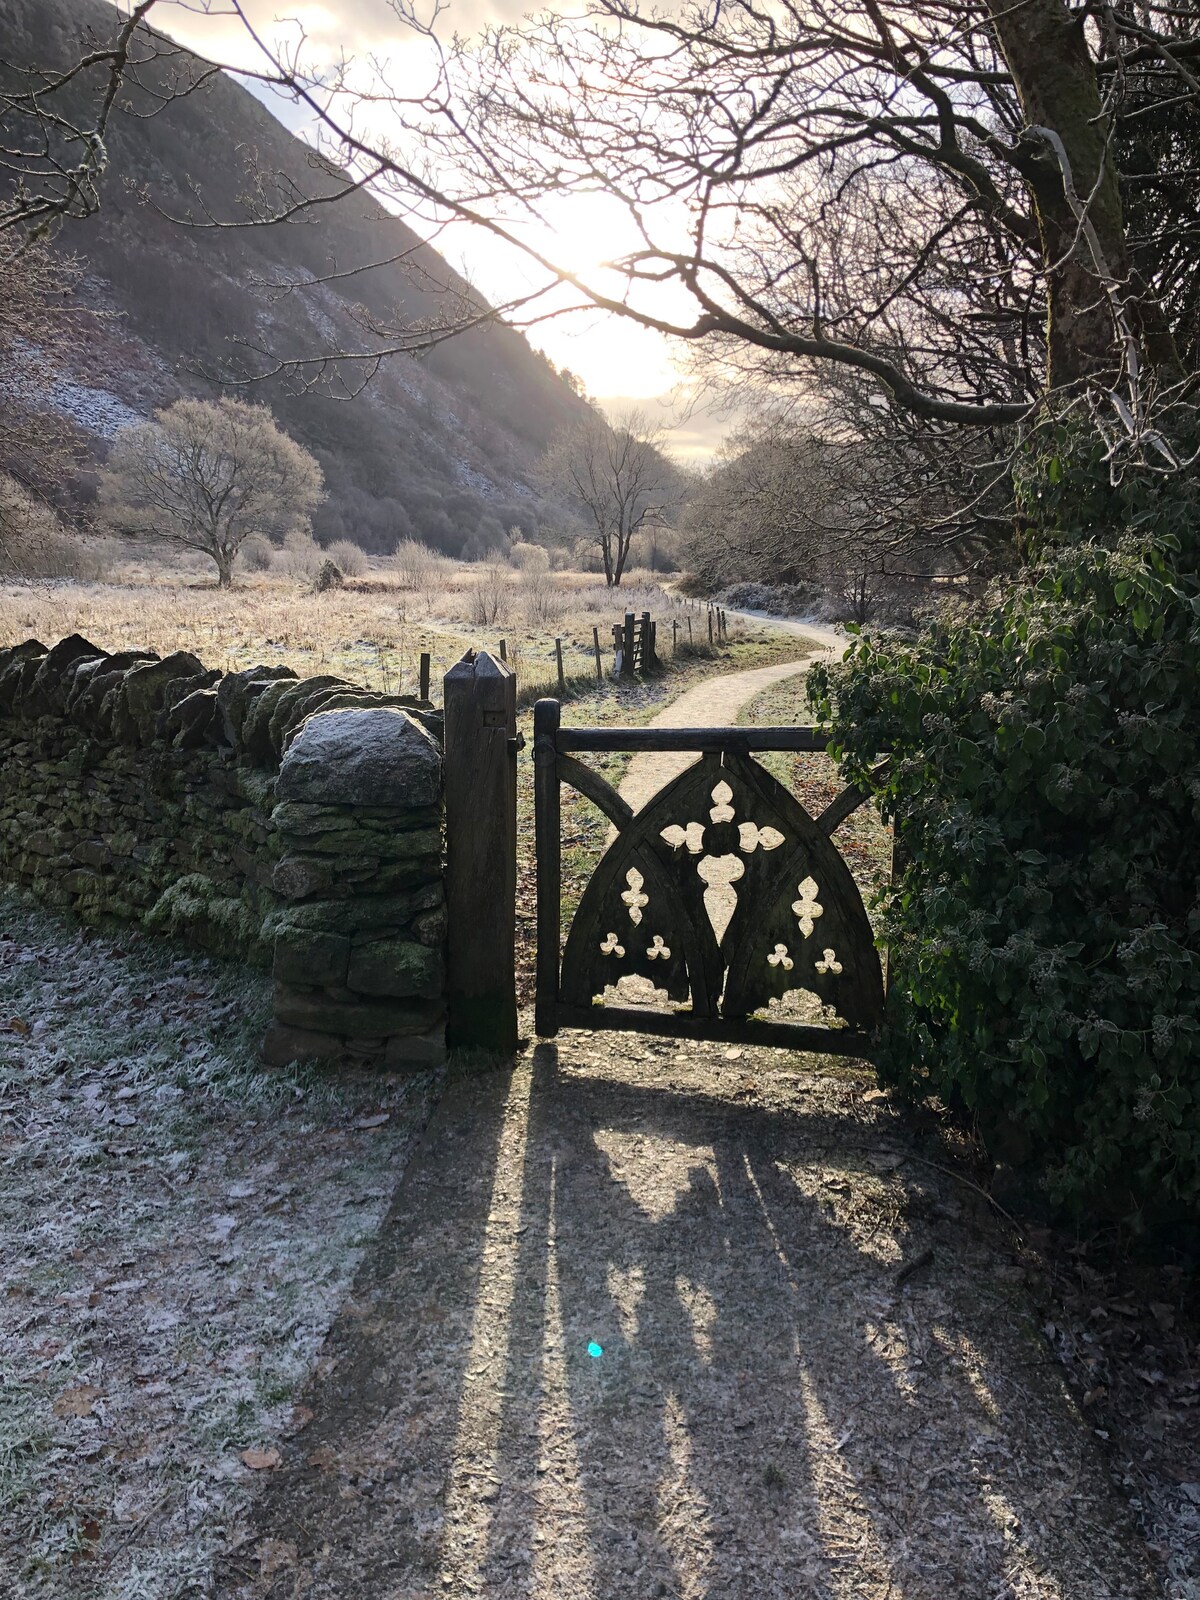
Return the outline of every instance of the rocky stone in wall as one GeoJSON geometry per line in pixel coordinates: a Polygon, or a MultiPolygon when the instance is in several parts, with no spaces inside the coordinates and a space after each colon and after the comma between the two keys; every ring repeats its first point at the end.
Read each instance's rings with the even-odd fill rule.
{"type": "Polygon", "coordinates": [[[410,806],[433,804],[441,790],[441,752],[427,730],[402,712],[383,707],[367,711],[321,711],[307,718],[297,736],[290,743],[280,769],[277,793],[281,800],[366,806],[393,806],[402,795],[410,806]]]}

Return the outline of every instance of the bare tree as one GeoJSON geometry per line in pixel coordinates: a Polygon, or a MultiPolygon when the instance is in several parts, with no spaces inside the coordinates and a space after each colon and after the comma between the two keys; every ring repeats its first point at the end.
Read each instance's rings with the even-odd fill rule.
{"type": "Polygon", "coordinates": [[[658,522],[679,504],[679,478],[663,448],[663,430],[652,425],[641,411],[633,410],[611,426],[599,413],[563,433],[550,447],[542,464],[545,486],[564,497],[580,517],[588,540],[599,548],[607,586],[619,587],[627,565],[632,538],[649,522],[658,522]]]}
{"type": "Polygon", "coordinates": [[[863,621],[878,592],[911,579],[945,575],[949,562],[938,538],[895,527],[881,510],[893,502],[887,481],[895,467],[894,454],[881,458],[856,441],[842,442],[824,437],[785,413],[750,424],[728,439],[715,464],[690,499],[684,515],[689,566],[712,589],[747,580],[777,586],[822,589],[845,604],[854,620],[863,621]]]}
{"type": "Polygon", "coordinates": [[[103,515],[113,530],[129,537],[200,551],[216,563],[219,587],[229,587],[239,547],[252,533],[278,539],[307,526],[309,515],[322,498],[322,475],[317,461],[278,427],[267,408],[227,398],[214,402],[185,398],[158,412],[154,421],[121,432],[101,479],[100,498],[103,515]]]}

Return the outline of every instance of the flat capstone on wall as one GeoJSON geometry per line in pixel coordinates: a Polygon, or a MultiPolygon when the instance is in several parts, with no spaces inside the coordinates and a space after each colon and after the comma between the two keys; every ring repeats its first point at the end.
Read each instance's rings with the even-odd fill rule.
{"type": "Polygon", "coordinates": [[[273,972],[275,1017],[263,1045],[270,1065],[305,1059],[377,1062],[391,1067],[428,1066],[443,1056],[445,1013],[442,763],[439,715],[424,701],[372,692],[330,676],[299,680],[290,669],[266,665],[226,674],[208,669],[191,653],[106,652],[75,634],[49,649],[35,639],[0,652],[0,878],[92,924],[131,923],[273,972]]]}

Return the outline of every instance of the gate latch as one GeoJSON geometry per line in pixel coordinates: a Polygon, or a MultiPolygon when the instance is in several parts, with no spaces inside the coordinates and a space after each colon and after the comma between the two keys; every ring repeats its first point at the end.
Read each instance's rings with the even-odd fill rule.
{"type": "Polygon", "coordinates": [[[519,731],[516,735],[508,740],[509,750],[515,755],[519,754],[525,747],[526,743],[525,737],[523,733],[519,731]]]}

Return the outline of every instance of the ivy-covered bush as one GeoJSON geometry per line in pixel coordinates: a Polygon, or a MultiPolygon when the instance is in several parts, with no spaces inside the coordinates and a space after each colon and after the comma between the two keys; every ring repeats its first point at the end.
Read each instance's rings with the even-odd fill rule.
{"type": "Polygon", "coordinates": [[[859,635],[842,667],[813,669],[809,694],[832,726],[848,775],[873,788],[896,823],[905,866],[885,899],[892,991],[880,1074],[912,1095],[937,1094],[967,1106],[995,1155],[1038,1173],[1052,1198],[1074,1210],[1136,1221],[1197,1218],[1200,1211],[1200,488],[1193,477],[1140,472],[1114,487],[1095,453],[1062,437],[1028,466],[1020,502],[1038,558],[1024,576],[964,618],[941,620],[912,644],[859,635]],[[868,776],[887,751],[892,757],[882,777],[868,776]]]}

